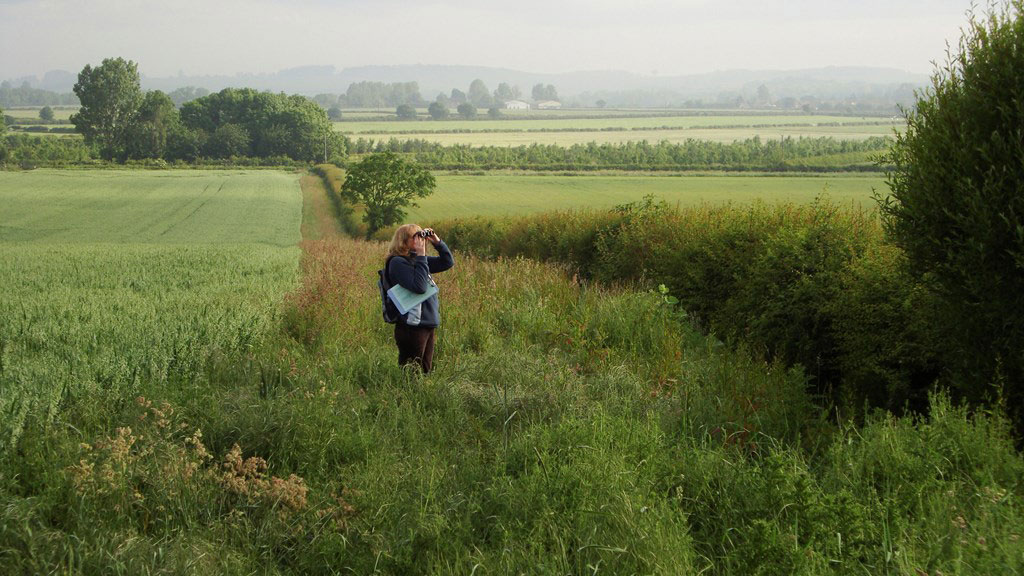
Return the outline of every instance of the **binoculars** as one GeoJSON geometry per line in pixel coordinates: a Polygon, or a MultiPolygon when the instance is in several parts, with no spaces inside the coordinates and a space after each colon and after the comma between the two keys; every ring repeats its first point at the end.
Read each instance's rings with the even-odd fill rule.
{"type": "Polygon", "coordinates": [[[431,237],[434,233],[432,229],[426,228],[428,229],[423,229],[415,234],[417,235],[416,236],[424,238],[427,238],[431,237]]]}

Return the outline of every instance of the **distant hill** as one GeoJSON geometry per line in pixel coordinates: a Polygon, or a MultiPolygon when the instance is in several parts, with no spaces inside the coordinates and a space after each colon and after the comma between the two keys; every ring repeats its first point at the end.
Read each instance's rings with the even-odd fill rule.
{"type": "MultiPolygon", "coordinates": [[[[244,87],[309,95],[344,93],[351,83],[365,81],[390,83],[416,81],[424,98],[431,100],[439,93],[450,93],[453,87],[465,91],[473,80],[479,78],[493,91],[501,81],[518,87],[527,99],[534,84],[553,84],[564,101],[584,95],[623,93],[642,91],[664,94],[666,98],[716,98],[726,94],[744,95],[755,92],[763,84],[775,98],[791,97],[845,98],[918,88],[928,83],[928,76],[885,68],[851,67],[832,67],[796,70],[729,70],[695,75],[663,76],[642,75],[621,71],[582,71],[552,74],[533,73],[502,68],[450,65],[416,65],[396,66],[363,66],[338,70],[331,66],[306,66],[287,69],[275,73],[202,76],[142,77],[144,89],[158,89],[168,92],[184,86],[200,87],[215,91],[228,87],[244,87]]],[[[61,92],[70,92],[77,74],[65,71],[49,71],[40,79],[34,77],[11,79],[15,86],[27,81],[32,87],[61,92]]]]}

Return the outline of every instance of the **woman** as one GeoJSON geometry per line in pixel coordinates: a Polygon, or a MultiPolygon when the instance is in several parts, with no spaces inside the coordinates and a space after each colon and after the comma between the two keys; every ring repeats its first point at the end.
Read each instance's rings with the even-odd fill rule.
{"type": "MultiPolygon", "coordinates": [[[[452,253],[444,242],[431,230],[421,233],[422,229],[416,224],[406,224],[397,229],[391,242],[385,266],[389,284],[393,286],[399,284],[412,292],[423,294],[434,284],[430,274],[449,270],[454,264],[452,253]],[[425,253],[426,240],[430,241],[439,255],[429,258],[425,253]]],[[[440,322],[438,297],[436,293],[401,317],[395,325],[395,339],[399,353],[399,364],[418,363],[425,374],[431,371],[436,329],[440,322]]]]}

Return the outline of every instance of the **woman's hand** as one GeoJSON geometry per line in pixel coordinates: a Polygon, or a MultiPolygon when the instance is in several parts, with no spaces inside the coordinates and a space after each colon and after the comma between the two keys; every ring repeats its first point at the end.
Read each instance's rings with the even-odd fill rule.
{"type": "Polygon", "coordinates": [[[431,236],[429,237],[428,238],[434,246],[437,246],[441,241],[441,240],[435,231],[431,229],[431,236]]]}
{"type": "Polygon", "coordinates": [[[425,254],[425,243],[424,238],[417,235],[413,237],[413,246],[412,250],[416,252],[416,254],[421,256],[425,254]]]}

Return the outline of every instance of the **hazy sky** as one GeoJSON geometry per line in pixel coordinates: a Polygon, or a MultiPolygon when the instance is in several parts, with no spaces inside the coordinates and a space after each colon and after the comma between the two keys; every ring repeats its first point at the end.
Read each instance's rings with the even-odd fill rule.
{"type": "Polygon", "coordinates": [[[646,74],[688,74],[730,69],[790,69],[837,65],[880,66],[930,74],[932,61],[944,59],[945,43],[958,40],[969,0],[298,0],[0,0],[0,79],[39,74],[55,68],[77,72],[87,63],[97,64],[105,57],[120,56],[136,61],[144,75],[264,73],[301,65],[333,65],[338,68],[366,65],[409,64],[456,64],[494,66],[534,72],[562,72],[578,70],[625,70],[646,74]]]}

